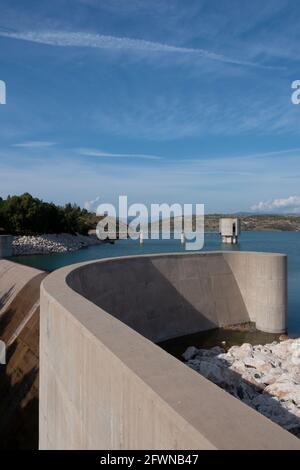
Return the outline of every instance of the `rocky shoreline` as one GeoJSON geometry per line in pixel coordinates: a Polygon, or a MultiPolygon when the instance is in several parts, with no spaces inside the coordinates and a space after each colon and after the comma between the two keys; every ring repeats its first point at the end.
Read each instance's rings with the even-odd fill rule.
{"type": "Polygon", "coordinates": [[[13,244],[13,255],[20,255],[47,254],[56,253],[65,253],[75,251],[81,248],[103,243],[94,235],[73,235],[71,234],[63,233],[61,234],[46,234],[35,236],[20,236],[14,237],[13,244]]]}
{"type": "Polygon", "coordinates": [[[184,352],[183,357],[187,365],[231,394],[287,430],[300,438],[300,339],[290,339],[280,342],[273,342],[269,344],[253,346],[245,342],[242,346],[232,346],[227,352],[219,346],[209,349],[201,349],[191,346],[184,352]]]}

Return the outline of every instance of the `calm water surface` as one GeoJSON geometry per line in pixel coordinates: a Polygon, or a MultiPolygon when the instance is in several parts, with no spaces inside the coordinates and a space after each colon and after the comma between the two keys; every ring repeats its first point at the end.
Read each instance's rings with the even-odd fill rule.
{"type": "MultiPolygon", "coordinates": [[[[205,243],[203,251],[224,250],[236,250],[284,253],[288,255],[288,279],[289,315],[288,326],[289,334],[300,336],[300,232],[243,232],[240,238],[240,242],[238,246],[222,245],[217,233],[207,233],[205,236],[205,243]]],[[[138,241],[128,239],[116,241],[115,244],[105,244],[88,247],[75,252],[63,254],[18,256],[13,258],[14,261],[29,265],[44,270],[51,271],[69,264],[96,259],[118,256],[126,256],[146,253],[177,252],[185,251],[179,240],[145,240],[144,245],[140,245],[138,241]]]]}

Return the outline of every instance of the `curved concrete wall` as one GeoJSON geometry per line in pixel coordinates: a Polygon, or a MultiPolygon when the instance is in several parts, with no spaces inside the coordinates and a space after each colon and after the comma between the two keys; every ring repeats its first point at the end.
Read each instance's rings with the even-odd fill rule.
{"type": "Polygon", "coordinates": [[[15,299],[22,289],[35,277],[43,273],[40,270],[4,259],[0,259],[0,318],[5,311],[7,311],[10,305],[15,299]]]}
{"type": "Polygon", "coordinates": [[[224,252],[223,255],[236,280],[238,286],[243,299],[251,321],[255,322],[257,329],[267,332],[274,333],[281,333],[286,331],[287,325],[287,256],[278,254],[268,253],[228,252],[224,252]]]}
{"type": "Polygon", "coordinates": [[[39,341],[39,311],[40,283],[47,274],[39,270],[0,258],[0,339],[6,344],[6,365],[0,365],[0,449],[32,449],[38,447],[38,383],[39,353],[38,349],[39,341]]]}
{"type": "MultiPolygon", "coordinates": [[[[184,310],[176,310],[184,325],[187,311],[187,329],[192,329],[192,319],[196,320],[196,314],[209,325],[220,320],[203,318],[190,296],[188,307],[182,299],[187,291],[176,294],[173,281],[180,266],[180,280],[194,279],[195,273],[187,257],[196,261],[194,267],[206,266],[205,283],[209,280],[208,272],[214,272],[216,286],[210,288],[221,297],[221,289],[232,284],[239,303],[243,300],[237,283],[228,270],[229,263],[225,254],[176,255],[107,260],[66,267],[51,274],[44,281],[41,288],[40,361],[40,449],[300,449],[299,440],[222,390],[177,360],[103,308],[104,303],[118,307],[118,302],[108,298],[115,295],[122,303],[125,298],[133,300],[142,288],[144,302],[136,306],[135,317],[140,309],[143,320],[130,319],[130,311],[122,313],[122,319],[152,338],[166,337],[182,331],[171,310],[165,309],[160,300],[165,321],[160,320],[162,310],[156,316],[164,335],[154,325],[155,313],[152,309],[143,310],[153,298],[161,295],[160,281],[166,287],[173,279],[167,297],[172,305],[174,295],[183,301],[184,310]],[[136,288],[128,297],[123,291],[136,288]],[[146,284],[150,287],[151,295],[146,296],[146,284]],[[166,285],[163,272],[168,272],[169,277],[166,285]],[[106,289],[110,295],[104,297],[106,289]]],[[[240,322],[241,314],[227,309],[228,313],[240,322]]],[[[244,316],[248,308],[241,303],[244,316]]],[[[202,287],[200,298],[206,290],[202,287]]],[[[178,289],[184,285],[178,281],[178,289]]],[[[229,321],[226,316],[221,321],[229,321]]],[[[120,311],[113,314],[121,316],[120,311]]]]}
{"type": "Polygon", "coordinates": [[[257,328],[268,332],[281,333],[286,330],[287,291],[286,284],[286,255],[240,252],[210,252],[193,254],[142,256],[116,259],[109,261],[84,265],[71,272],[67,281],[73,289],[148,338],[156,342],[178,336],[222,326],[251,321],[256,322],[257,328]]]}

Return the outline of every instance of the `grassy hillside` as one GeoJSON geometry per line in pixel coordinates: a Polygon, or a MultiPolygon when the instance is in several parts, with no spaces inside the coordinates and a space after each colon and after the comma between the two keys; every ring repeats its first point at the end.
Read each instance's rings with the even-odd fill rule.
{"type": "MultiPolygon", "coordinates": [[[[231,217],[235,218],[238,217],[241,223],[241,231],[300,231],[300,216],[286,215],[248,215],[224,214],[209,214],[205,215],[205,231],[219,231],[219,219],[223,217],[231,217]]],[[[175,218],[171,218],[171,227],[173,230],[174,224],[178,228],[180,219],[177,217],[175,218]]],[[[193,230],[195,230],[196,224],[196,217],[192,216],[193,223],[192,221],[193,230]]],[[[159,222],[154,222],[154,230],[158,230],[159,222]]]]}
{"type": "MultiPolygon", "coordinates": [[[[286,215],[243,215],[238,217],[241,223],[241,230],[244,231],[300,231],[300,216],[286,215]]],[[[224,215],[220,214],[210,214],[205,216],[205,229],[208,231],[219,231],[219,219],[222,217],[231,217],[227,214],[224,215]]],[[[233,213],[232,217],[237,217],[233,213]]]]}

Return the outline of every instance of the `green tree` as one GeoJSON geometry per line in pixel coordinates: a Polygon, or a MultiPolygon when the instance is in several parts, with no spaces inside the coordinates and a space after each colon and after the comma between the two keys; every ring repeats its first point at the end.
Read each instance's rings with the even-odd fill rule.
{"type": "Polygon", "coordinates": [[[86,234],[89,228],[88,218],[89,214],[86,210],[81,208],[75,204],[66,204],[64,207],[58,206],[53,203],[47,203],[37,198],[32,197],[29,193],[25,193],[19,196],[8,196],[6,200],[0,199],[0,227],[10,233],[18,234],[19,233],[30,234],[53,233],[60,233],[65,232],[74,234],[79,233],[86,234]]]}

